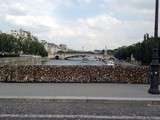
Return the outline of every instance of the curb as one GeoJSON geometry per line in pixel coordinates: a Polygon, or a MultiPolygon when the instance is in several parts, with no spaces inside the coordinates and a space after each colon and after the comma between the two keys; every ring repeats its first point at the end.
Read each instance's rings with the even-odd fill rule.
{"type": "Polygon", "coordinates": [[[160,106],[160,98],[131,98],[127,97],[129,98],[123,97],[85,97],[81,96],[83,97],[69,96],[55,96],[51,97],[45,96],[41,97],[43,96],[20,96],[22,97],[16,96],[0,96],[0,101],[3,100],[13,100],[11,101],[17,100],[15,101],[19,100],[23,100],[28,101],[33,100],[37,101],[35,100],[50,102],[81,102],[88,103],[92,102],[105,103],[138,103],[159,104],[160,106]]]}

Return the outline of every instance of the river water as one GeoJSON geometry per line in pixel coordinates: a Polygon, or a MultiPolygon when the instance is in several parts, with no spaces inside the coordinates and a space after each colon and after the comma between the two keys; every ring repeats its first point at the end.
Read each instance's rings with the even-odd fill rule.
{"type": "Polygon", "coordinates": [[[3,64],[8,65],[107,65],[103,62],[102,61],[98,61],[97,59],[92,58],[88,58],[84,60],[85,59],[80,58],[76,58],[68,60],[51,60],[47,58],[43,58],[31,57],[14,57],[10,58],[0,58],[0,65],[5,65],[3,64]]]}

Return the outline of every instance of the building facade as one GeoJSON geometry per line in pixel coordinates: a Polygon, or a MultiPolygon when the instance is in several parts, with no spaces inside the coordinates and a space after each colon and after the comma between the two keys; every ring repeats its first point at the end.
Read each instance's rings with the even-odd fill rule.
{"type": "Polygon", "coordinates": [[[19,31],[15,30],[12,30],[11,29],[10,34],[17,38],[21,37],[25,38],[30,37],[32,38],[33,37],[29,31],[27,31],[20,29],[19,31]]]}
{"type": "Polygon", "coordinates": [[[48,57],[50,58],[54,58],[58,51],[60,51],[60,47],[57,45],[53,43],[49,43],[45,44],[45,47],[48,53],[48,57]]]}

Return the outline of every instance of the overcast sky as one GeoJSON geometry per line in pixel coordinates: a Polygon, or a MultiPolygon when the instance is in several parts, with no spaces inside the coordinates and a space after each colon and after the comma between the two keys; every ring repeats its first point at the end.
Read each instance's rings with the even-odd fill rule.
{"type": "Polygon", "coordinates": [[[67,44],[70,48],[75,49],[80,49],[84,48],[85,50],[102,49],[106,46],[109,48],[116,48],[120,46],[127,45],[141,41],[142,41],[144,33],[148,33],[153,34],[154,22],[154,8],[155,0],[0,0],[0,30],[4,32],[8,32],[12,29],[22,29],[31,31],[35,35],[40,39],[44,39],[44,40],[58,44],[62,43],[67,44]]]}

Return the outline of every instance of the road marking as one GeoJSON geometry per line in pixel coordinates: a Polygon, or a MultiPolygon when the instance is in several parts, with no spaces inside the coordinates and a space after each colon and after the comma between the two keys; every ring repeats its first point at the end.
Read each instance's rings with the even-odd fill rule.
{"type": "Polygon", "coordinates": [[[0,118],[47,118],[45,119],[50,118],[63,118],[61,119],[66,118],[75,119],[79,118],[84,119],[107,119],[122,120],[133,120],[137,119],[142,120],[160,120],[160,116],[150,116],[152,117],[146,116],[104,116],[88,115],[50,115],[34,114],[0,114],[0,118]]]}
{"type": "Polygon", "coordinates": [[[147,98],[143,97],[145,98],[137,97],[138,98],[134,97],[136,98],[132,97],[134,98],[130,97],[95,97],[79,96],[0,96],[0,99],[32,99],[30,100],[35,99],[50,100],[63,100],[67,101],[72,100],[78,100],[89,101],[87,100],[94,101],[100,101],[98,100],[107,101],[132,101],[139,102],[137,101],[148,102],[160,102],[160,97],[158,96],[159,97],[148,98],[150,97],[147,98]]]}

